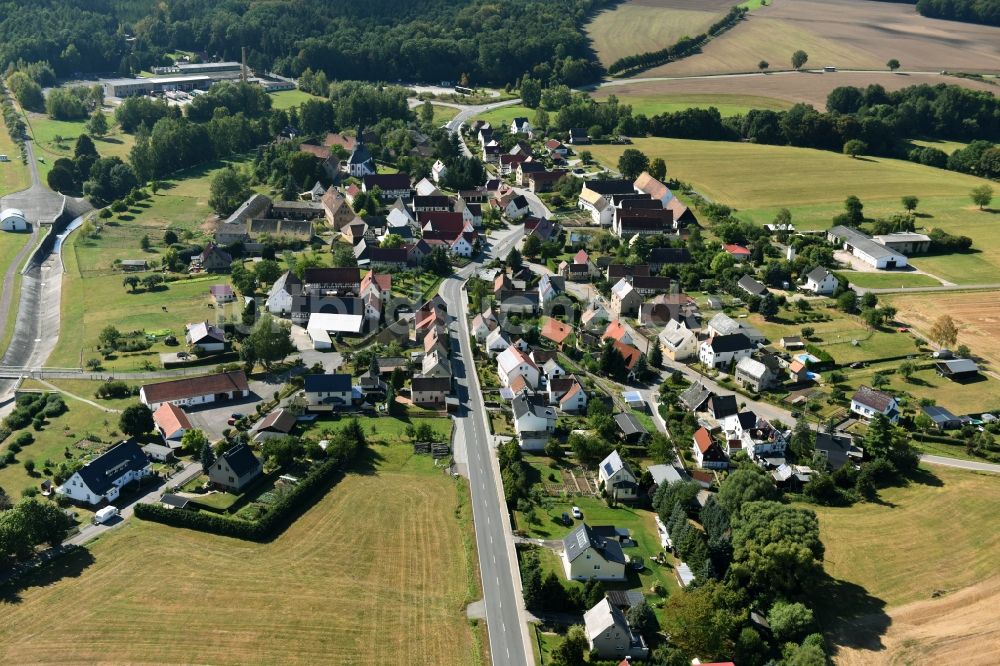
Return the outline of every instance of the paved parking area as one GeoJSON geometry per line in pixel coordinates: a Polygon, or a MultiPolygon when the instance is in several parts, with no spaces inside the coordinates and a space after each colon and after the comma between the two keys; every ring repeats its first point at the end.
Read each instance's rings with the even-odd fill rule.
{"type": "Polygon", "coordinates": [[[247,398],[232,401],[218,402],[196,407],[186,407],[185,410],[193,427],[201,429],[210,440],[222,439],[223,431],[230,427],[227,422],[231,417],[231,413],[253,414],[258,403],[262,402],[263,398],[271,395],[274,389],[261,393],[257,391],[262,387],[254,387],[255,382],[251,382],[251,395],[247,398]]]}

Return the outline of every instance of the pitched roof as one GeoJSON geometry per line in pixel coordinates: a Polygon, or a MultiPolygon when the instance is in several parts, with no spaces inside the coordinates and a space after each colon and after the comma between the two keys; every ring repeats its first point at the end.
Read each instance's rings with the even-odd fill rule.
{"type": "Polygon", "coordinates": [[[304,274],[304,282],[311,284],[351,284],[356,283],[360,284],[360,270],[356,267],[336,267],[332,268],[306,268],[304,274]]]}
{"type": "Polygon", "coordinates": [[[894,401],[892,396],[884,392],[862,385],[852,397],[852,401],[869,407],[880,412],[883,412],[890,408],[894,401]]]}
{"type": "Polygon", "coordinates": [[[563,545],[566,557],[571,562],[591,548],[607,561],[622,564],[626,563],[625,557],[618,540],[605,538],[597,535],[586,523],[582,523],[564,538],[563,545]]]}
{"type": "Polygon", "coordinates": [[[668,485],[673,483],[680,482],[683,478],[677,468],[672,465],[662,464],[651,465],[647,468],[653,479],[655,485],[662,485],[665,481],[668,485]]]}
{"type": "Polygon", "coordinates": [[[568,390],[564,394],[560,400],[560,404],[564,404],[576,396],[578,393],[585,392],[583,387],[577,379],[573,376],[571,376],[572,383],[568,390]]]}
{"type": "Polygon", "coordinates": [[[938,372],[945,376],[970,374],[979,372],[979,367],[973,360],[964,358],[958,359],[936,361],[935,365],[938,372]]]}
{"type": "Polygon", "coordinates": [[[584,182],[584,188],[603,195],[626,194],[630,194],[634,193],[634,187],[632,181],[622,180],[589,180],[584,182]]]}
{"type": "Polygon", "coordinates": [[[631,283],[623,277],[612,287],[612,294],[616,296],[621,300],[628,296],[629,294],[634,292],[634,289],[631,283]]]}
{"type": "Polygon", "coordinates": [[[526,364],[537,369],[535,363],[515,346],[510,346],[497,356],[497,361],[500,368],[505,374],[509,374],[522,363],[526,364]]]}
{"type": "Polygon", "coordinates": [[[759,380],[765,376],[768,372],[766,365],[750,357],[744,357],[738,362],[736,367],[737,371],[759,380]]]}
{"type": "Polygon", "coordinates": [[[129,439],[115,445],[96,458],[87,463],[77,471],[89,490],[98,495],[104,495],[113,485],[114,481],[130,471],[139,471],[145,468],[149,463],[148,458],[134,439],[129,439]]]}
{"type": "Polygon", "coordinates": [[[625,326],[624,323],[619,320],[615,320],[610,322],[609,322],[602,337],[605,338],[609,338],[616,341],[621,341],[624,337],[628,335],[628,331],[625,326]]]}
{"type": "Polygon", "coordinates": [[[417,376],[412,379],[411,388],[412,391],[427,392],[427,391],[436,392],[449,392],[451,388],[451,377],[431,377],[417,376]]]}
{"type": "Polygon", "coordinates": [[[653,264],[676,264],[689,263],[692,259],[691,255],[687,248],[672,248],[660,247],[650,250],[648,261],[653,264]]]}
{"type": "Polygon", "coordinates": [[[255,431],[260,431],[268,429],[288,434],[292,430],[296,422],[296,417],[291,411],[283,408],[279,408],[271,412],[256,426],[255,431]]]}
{"type": "Polygon", "coordinates": [[[185,412],[180,407],[168,402],[164,402],[153,414],[154,423],[161,431],[168,435],[175,433],[182,429],[186,430],[191,429],[192,426],[185,412]]]}
{"type": "Polygon", "coordinates": [[[188,335],[192,343],[196,344],[207,339],[219,342],[225,342],[224,332],[216,326],[206,321],[188,325],[188,335]]]}
{"type": "Polygon", "coordinates": [[[530,413],[537,417],[549,420],[556,420],[556,414],[555,409],[547,405],[544,398],[539,395],[527,395],[522,393],[516,396],[513,400],[511,404],[515,419],[519,419],[524,416],[530,413]]]}
{"type": "Polygon", "coordinates": [[[724,251],[731,255],[740,256],[748,256],[751,254],[749,250],[741,245],[735,244],[724,244],[723,247],[724,251]]]}
{"type": "Polygon", "coordinates": [[[352,385],[352,378],[350,374],[342,373],[336,373],[334,374],[308,374],[304,375],[304,388],[306,392],[347,392],[351,391],[352,385]]]}
{"type": "Polygon", "coordinates": [[[649,432],[647,430],[637,418],[631,414],[626,412],[615,414],[614,420],[624,435],[629,436],[635,434],[644,434],[649,432]]]}
{"type": "Polygon", "coordinates": [[[701,426],[699,429],[695,431],[693,439],[697,447],[703,454],[709,450],[715,442],[707,429],[701,426]]]}
{"type": "Polygon", "coordinates": [[[657,179],[653,177],[647,172],[643,171],[636,179],[634,183],[635,189],[639,190],[656,199],[663,199],[672,196],[671,192],[667,186],[657,179]]]}
{"type": "Polygon", "coordinates": [[[709,398],[709,409],[715,419],[722,419],[729,416],[737,414],[738,410],[737,400],[735,395],[727,395],[723,396],[715,395],[709,398]]]}
{"type": "Polygon", "coordinates": [[[614,348],[619,352],[624,360],[627,369],[630,370],[634,369],[638,361],[642,356],[642,352],[636,347],[632,345],[623,343],[617,340],[613,342],[614,348]]]}
{"type": "Polygon", "coordinates": [[[831,273],[827,269],[821,266],[818,266],[809,272],[806,277],[811,280],[817,283],[821,283],[831,273]]]}
{"type": "Polygon", "coordinates": [[[186,378],[144,385],[140,388],[148,403],[158,403],[204,395],[226,393],[236,391],[249,391],[249,386],[244,371],[240,370],[192,378],[186,378]]]}
{"type": "Polygon", "coordinates": [[[366,190],[369,191],[377,186],[381,191],[409,189],[410,185],[410,178],[408,174],[402,173],[396,173],[394,174],[369,174],[364,176],[362,180],[366,190]]]}
{"type": "Polygon", "coordinates": [[[572,328],[568,325],[560,322],[552,318],[547,319],[541,330],[540,335],[558,344],[562,344],[569,336],[572,332],[572,328]]]}
{"type": "Polygon", "coordinates": [[[712,392],[699,381],[694,383],[679,395],[679,399],[688,409],[694,411],[701,407],[710,396],[712,396],[712,392]]]}
{"type": "Polygon", "coordinates": [[[744,333],[735,333],[726,335],[717,335],[711,338],[705,343],[717,353],[722,353],[753,349],[755,344],[744,333]]]}
{"type": "Polygon", "coordinates": [[[761,296],[767,293],[767,289],[765,286],[750,275],[745,275],[738,280],[738,285],[746,291],[753,295],[761,296]]]}
{"type": "Polygon", "coordinates": [[[238,444],[219,456],[226,460],[232,470],[237,477],[242,477],[252,472],[260,467],[260,463],[249,447],[244,444],[238,444]]]}

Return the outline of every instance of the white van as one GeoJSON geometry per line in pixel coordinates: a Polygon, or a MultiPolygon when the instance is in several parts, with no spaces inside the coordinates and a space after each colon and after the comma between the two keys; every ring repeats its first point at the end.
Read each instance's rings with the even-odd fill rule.
{"type": "Polygon", "coordinates": [[[97,511],[94,518],[94,522],[97,524],[105,524],[109,522],[114,518],[119,515],[119,510],[113,506],[108,506],[97,511]]]}

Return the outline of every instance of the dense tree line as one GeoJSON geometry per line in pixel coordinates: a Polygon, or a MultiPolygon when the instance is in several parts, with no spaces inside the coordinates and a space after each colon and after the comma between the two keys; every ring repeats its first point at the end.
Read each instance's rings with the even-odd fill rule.
{"type": "Polygon", "coordinates": [[[600,72],[582,27],[593,11],[609,3],[605,0],[510,0],[506,2],[429,0],[419,3],[399,0],[365,3],[337,0],[274,2],[267,0],[176,0],[166,4],[144,0],[41,0],[29,3],[4,0],[0,6],[0,68],[19,61],[49,63],[56,74],[66,78],[77,72],[116,72],[127,75],[171,62],[167,55],[178,49],[208,54],[223,59],[238,60],[245,45],[253,68],[297,76],[308,68],[334,79],[453,81],[500,84],[513,83],[527,70],[546,81],[561,81],[574,85],[594,79],[600,72]]]}
{"type": "Polygon", "coordinates": [[[626,56],[617,60],[609,66],[608,72],[613,75],[626,73],[633,74],[639,71],[664,64],[687,56],[699,49],[705,42],[729,29],[742,20],[748,11],[746,7],[734,6],[724,17],[712,24],[706,32],[693,37],[685,36],[681,38],[675,43],[658,51],[648,52],[626,56]]]}
{"type": "Polygon", "coordinates": [[[935,18],[948,19],[989,25],[1000,26],[1000,3],[995,0],[919,0],[916,4],[917,10],[924,16],[935,18]]]}

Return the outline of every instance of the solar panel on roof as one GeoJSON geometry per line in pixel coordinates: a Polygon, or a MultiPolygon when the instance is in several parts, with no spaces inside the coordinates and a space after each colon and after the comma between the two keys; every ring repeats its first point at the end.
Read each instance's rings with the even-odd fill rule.
{"type": "Polygon", "coordinates": [[[611,476],[614,472],[612,467],[610,463],[605,463],[604,468],[605,471],[607,475],[611,476]]]}
{"type": "Polygon", "coordinates": [[[586,530],[580,530],[577,535],[578,545],[581,548],[586,548],[589,544],[589,539],[586,533],[586,530]]]}

